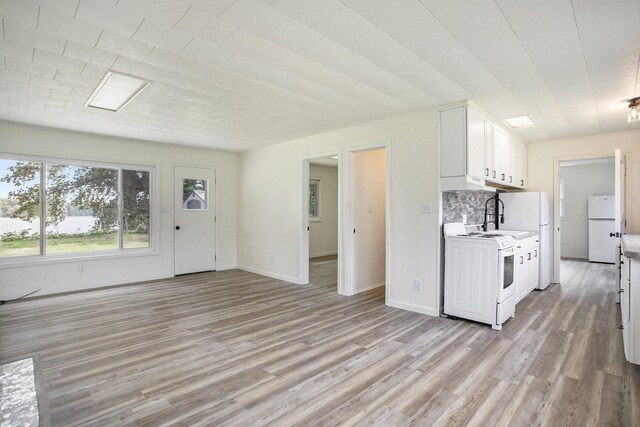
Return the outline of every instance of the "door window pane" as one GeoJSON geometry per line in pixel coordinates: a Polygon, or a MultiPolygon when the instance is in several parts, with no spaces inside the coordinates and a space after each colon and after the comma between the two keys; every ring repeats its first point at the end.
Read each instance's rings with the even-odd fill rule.
{"type": "Polygon", "coordinates": [[[41,163],[0,159],[0,258],[35,255],[40,255],[40,214],[41,210],[40,197],[40,185],[41,163]]]}
{"type": "Polygon", "coordinates": [[[310,179],[309,182],[309,218],[319,218],[319,180],[310,179]]]}
{"type": "Polygon", "coordinates": [[[183,210],[207,210],[207,180],[195,179],[183,179],[183,210]]]}
{"type": "Polygon", "coordinates": [[[123,196],[123,248],[148,248],[150,245],[150,172],[137,170],[122,170],[122,176],[123,182],[122,186],[123,196]]]}
{"type": "Polygon", "coordinates": [[[102,251],[118,249],[118,169],[60,164],[46,164],[47,235],[46,248],[47,254],[102,251]]]}

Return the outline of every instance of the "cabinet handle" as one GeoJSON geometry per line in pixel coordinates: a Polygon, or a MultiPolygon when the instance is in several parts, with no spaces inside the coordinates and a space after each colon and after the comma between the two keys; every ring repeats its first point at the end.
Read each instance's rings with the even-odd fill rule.
{"type": "Polygon", "coordinates": [[[485,176],[487,176],[488,178],[489,174],[489,168],[485,168],[485,176]]]}
{"type": "Polygon", "coordinates": [[[538,250],[535,250],[534,252],[535,254],[536,259],[538,255],[538,250]]]}
{"type": "Polygon", "coordinates": [[[504,181],[505,181],[506,177],[504,173],[502,173],[501,176],[502,177],[501,180],[504,181]]]}
{"type": "Polygon", "coordinates": [[[509,181],[509,183],[512,183],[513,181],[512,176],[508,177],[510,178],[509,181]]]}
{"type": "Polygon", "coordinates": [[[527,256],[528,256],[527,260],[531,260],[532,258],[531,257],[531,253],[528,253],[527,256]]]}
{"type": "Polygon", "coordinates": [[[524,181],[525,180],[521,179],[521,186],[524,186],[524,181]]]}
{"type": "Polygon", "coordinates": [[[492,176],[495,180],[496,176],[496,171],[494,171],[496,170],[492,171],[492,175],[494,176],[492,176]]]}
{"type": "Polygon", "coordinates": [[[523,264],[524,259],[523,256],[520,256],[520,264],[523,264]]]}

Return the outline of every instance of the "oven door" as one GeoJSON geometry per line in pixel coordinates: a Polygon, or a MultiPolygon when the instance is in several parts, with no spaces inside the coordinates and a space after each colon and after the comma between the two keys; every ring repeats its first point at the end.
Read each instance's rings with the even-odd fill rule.
{"type": "Polygon", "coordinates": [[[510,297],[515,294],[515,247],[507,248],[499,251],[500,254],[499,259],[499,276],[498,303],[501,303],[510,297]]]}

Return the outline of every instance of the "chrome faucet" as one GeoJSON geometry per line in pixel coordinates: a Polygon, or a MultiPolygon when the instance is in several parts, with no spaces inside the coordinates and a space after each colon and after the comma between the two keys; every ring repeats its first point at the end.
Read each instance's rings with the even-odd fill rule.
{"type": "Polygon", "coordinates": [[[499,229],[499,224],[504,222],[504,205],[503,201],[499,199],[499,193],[497,193],[485,201],[484,212],[484,218],[482,228],[483,232],[488,230],[488,217],[492,216],[494,219],[495,230],[499,229]],[[494,201],[494,212],[489,214],[488,210],[488,205],[490,201],[494,201]],[[500,203],[502,210],[500,214],[499,207],[498,203],[500,203]]]}

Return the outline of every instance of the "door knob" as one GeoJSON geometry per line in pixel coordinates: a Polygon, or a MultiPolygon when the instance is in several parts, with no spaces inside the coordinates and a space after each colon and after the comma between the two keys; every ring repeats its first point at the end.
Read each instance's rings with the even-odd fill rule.
{"type": "Polygon", "coordinates": [[[180,230],[180,226],[176,226],[175,228],[176,230],[180,230]]]}

